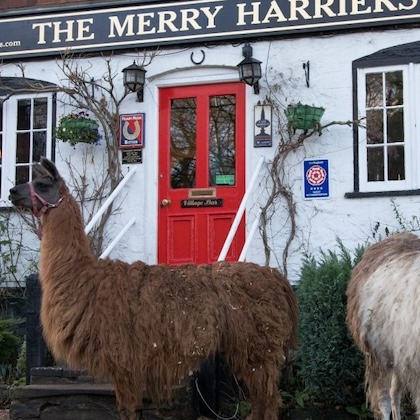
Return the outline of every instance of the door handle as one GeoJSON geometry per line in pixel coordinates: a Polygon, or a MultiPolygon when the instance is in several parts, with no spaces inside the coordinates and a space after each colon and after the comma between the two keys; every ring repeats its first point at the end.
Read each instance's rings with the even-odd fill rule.
{"type": "Polygon", "coordinates": [[[162,208],[167,206],[172,203],[171,202],[171,200],[170,199],[166,199],[166,198],[161,201],[161,206],[162,208]]]}

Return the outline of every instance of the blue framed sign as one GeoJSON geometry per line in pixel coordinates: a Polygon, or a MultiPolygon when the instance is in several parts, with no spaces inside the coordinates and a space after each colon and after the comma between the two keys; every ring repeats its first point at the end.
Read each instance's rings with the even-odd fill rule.
{"type": "Polygon", "coordinates": [[[303,162],[304,194],[304,199],[325,198],[330,198],[329,181],[329,164],[328,160],[306,160],[303,162]]]}
{"type": "Polygon", "coordinates": [[[144,147],[144,137],[145,113],[139,113],[137,114],[124,114],[120,115],[120,120],[119,147],[121,149],[127,148],[131,149],[136,148],[140,148],[144,147]]]}

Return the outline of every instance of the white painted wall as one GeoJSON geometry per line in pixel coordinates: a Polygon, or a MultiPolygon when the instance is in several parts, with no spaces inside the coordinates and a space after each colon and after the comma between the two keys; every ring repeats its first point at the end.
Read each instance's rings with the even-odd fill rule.
{"type": "MultiPolygon", "coordinates": [[[[264,72],[259,95],[254,95],[252,88],[247,86],[247,178],[249,182],[260,155],[270,160],[278,143],[278,136],[274,136],[274,147],[257,149],[253,147],[253,107],[269,93],[269,86],[280,84],[282,90],[275,95],[284,107],[293,101],[323,106],[326,110],[322,120],[324,124],[333,120],[346,121],[352,119],[352,61],[387,47],[415,41],[420,38],[420,29],[401,29],[337,35],[312,35],[304,38],[282,39],[252,43],[255,58],[261,60],[264,72]],[[306,86],[302,63],[310,61],[310,88],[306,86]]],[[[378,222],[392,230],[398,228],[389,198],[344,199],[344,193],[353,191],[353,142],[352,129],[346,126],[332,126],[319,137],[313,137],[288,161],[288,173],[297,201],[298,236],[293,244],[288,261],[289,278],[293,282],[297,280],[304,252],[318,253],[336,247],[336,237],[340,238],[346,247],[352,249],[372,237],[373,226],[378,222]],[[302,163],[304,159],[328,159],[330,166],[330,198],[325,200],[303,200],[302,163]]],[[[110,238],[120,230],[131,217],[136,216],[136,223],[124,239],[111,254],[111,258],[117,258],[130,262],[140,259],[148,263],[157,263],[157,228],[158,134],[158,88],[164,86],[221,82],[238,80],[236,66],[242,59],[242,44],[164,50],[164,44],[160,53],[147,68],[144,103],[137,103],[135,93],[126,98],[121,113],[145,112],[146,116],[146,133],[143,163],[136,165],[137,172],[124,190],[123,211],[113,219],[110,229],[110,238]],[[194,66],[189,57],[193,51],[200,58],[202,49],[207,57],[202,65],[194,66]]],[[[55,59],[48,58],[24,62],[27,76],[58,84],[62,78],[55,59]]],[[[276,255],[281,261],[287,223],[285,212],[279,207],[271,233],[271,242],[276,255]]],[[[263,169],[247,210],[250,229],[258,207],[258,201],[263,202],[264,192],[263,179],[266,174],[263,169]]],[[[122,93],[122,69],[138,59],[137,53],[114,54],[112,61],[116,74],[120,75],[118,82],[122,93]]],[[[420,197],[397,197],[396,201],[407,218],[417,214],[420,197]]],[[[57,166],[64,171],[66,167],[60,163],[60,156],[70,156],[76,163],[80,157],[80,148],[91,146],[78,145],[75,149],[59,142],[57,150],[57,166]]],[[[264,253],[258,232],[253,240],[248,259],[258,263],[264,263],[264,253]]],[[[98,57],[85,60],[83,65],[92,66],[90,72],[95,79],[100,79],[104,71],[103,58],[98,57]]],[[[21,76],[14,62],[1,65],[2,76],[21,76]]],[[[99,160],[103,151],[99,146],[93,149],[99,160]]],[[[60,108],[57,117],[72,110],[60,108]]],[[[279,266],[274,257],[269,264],[279,266]]],[[[124,172],[131,170],[130,166],[124,165],[124,172]]]]}

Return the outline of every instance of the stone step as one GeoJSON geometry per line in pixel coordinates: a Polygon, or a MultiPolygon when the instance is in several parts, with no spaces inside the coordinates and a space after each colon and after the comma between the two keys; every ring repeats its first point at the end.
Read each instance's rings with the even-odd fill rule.
{"type": "MultiPolygon", "coordinates": [[[[10,389],[10,420],[17,420],[36,419],[43,420],[105,420],[119,419],[116,409],[115,394],[112,386],[108,384],[88,383],[61,383],[57,384],[34,384],[10,389]]],[[[157,407],[145,401],[137,411],[138,418],[144,420],[190,420],[197,417],[193,411],[187,389],[183,387],[176,391],[173,404],[157,407]]]]}
{"type": "Polygon", "coordinates": [[[103,383],[103,381],[96,379],[87,372],[88,371],[80,370],[70,369],[66,367],[54,366],[49,367],[36,367],[31,369],[30,374],[30,385],[39,384],[60,384],[83,383],[103,383]]]}

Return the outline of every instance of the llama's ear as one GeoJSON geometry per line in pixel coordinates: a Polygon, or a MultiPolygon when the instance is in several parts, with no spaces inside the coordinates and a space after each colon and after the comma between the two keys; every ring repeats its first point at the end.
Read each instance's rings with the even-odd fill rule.
{"type": "Polygon", "coordinates": [[[39,172],[37,171],[41,170],[41,175],[46,175],[50,176],[53,180],[60,180],[61,178],[57,169],[53,162],[44,157],[41,157],[40,165],[36,166],[34,166],[34,171],[39,172]]]}

